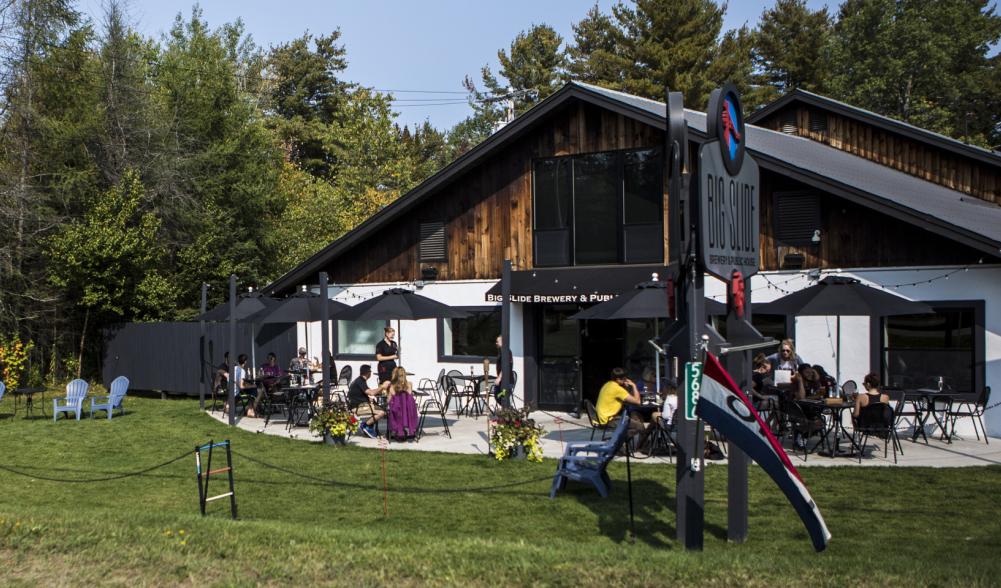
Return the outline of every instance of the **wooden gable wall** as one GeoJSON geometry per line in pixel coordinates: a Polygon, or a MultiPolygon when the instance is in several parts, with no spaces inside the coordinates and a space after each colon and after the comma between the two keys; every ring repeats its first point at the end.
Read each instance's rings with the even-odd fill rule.
{"type": "Polygon", "coordinates": [[[351,283],[409,281],[420,279],[422,267],[437,267],[439,280],[499,278],[504,258],[511,259],[516,269],[532,269],[532,161],[538,158],[614,150],[655,147],[662,142],[662,132],[658,129],[593,105],[574,101],[549,116],[537,129],[497,152],[428,198],[414,210],[395,220],[375,238],[371,238],[340,257],[326,269],[335,283],[351,283]],[[427,221],[445,221],[447,261],[438,263],[418,262],[418,224],[427,221]]]}
{"type": "Polygon", "coordinates": [[[993,166],[938,147],[885,130],[869,123],[815,107],[794,102],[770,115],[756,125],[782,132],[785,123],[794,122],[795,134],[814,140],[940,185],[1001,205],[1001,166],[993,166]],[[826,114],[826,130],[811,130],[811,112],[815,117],[819,113],[826,114]]]}
{"type": "MultiPolygon", "coordinates": [[[[504,258],[512,259],[515,269],[532,269],[532,162],[537,158],[660,146],[662,130],[584,102],[573,101],[540,122],[536,129],[494,153],[377,233],[337,258],[325,268],[334,283],[408,282],[420,279],[422,267],[437,267],[439,280],[499,279],[504,258]],[[445,221],[447,261],[432,263],[418,261],[418,223],[427,221],[445,221]]],[[[805,257],[804,268],[865,267],[975,263],[984,254],[910,224],[822,192],[822,241],[819,246],[789,247],[775,240],[773,192],[789,190],[819,191],[772,172],[762,170],[760,250],[763,270],[782,269],[786,253],[802,253],[805,257]]],[[[664,259],[668,260],[665,230],[664,259]]],[[[668,209],[665,189],[665,216],[668,209]]]]}
{"type": "Polygon", "coordinates": [[[872,210],[844,199],[818,190],[770,171],[761,170],[761,235],[760,240],[761,268],[765,270],[783,269],[786,254],[801,254],[804,258],[803,268],[837,268],[933,265],[975,264],[985,256],[979,251],[896,218],[872,210]],[[775,237],[776,212],[774,193],[787,192],[812,192],[820,195],[821,241],[819,245],[791,246],[779,242],[775,237]]]}

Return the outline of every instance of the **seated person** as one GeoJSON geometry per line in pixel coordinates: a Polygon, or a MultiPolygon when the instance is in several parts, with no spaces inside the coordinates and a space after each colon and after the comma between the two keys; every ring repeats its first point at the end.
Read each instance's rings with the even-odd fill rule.
{"type": "Polygon", "coordinates": [[[828,373],[827,373],[824,367],[815,363],[812,367],[817,373],[820,379],[821,386],[825,391],[830,390],[838,390],[837,382],[835,378],[828,373]]]}
{"type": "Polygon", "coordinates": [[[677,384],[676,380],[672,379],[668,379],[662,390],[663,405],[659,414],[659,418],[655,418],[654,422],[669,429],[673,422],[678,407],[677,384]]]}
{"type": "Polygon", "coordinates": [[[823,385],[823,382],[818,372],[813,367],[803,363],[799,372],[800,376],[800,390],[801,394],[799,399],[805,398],[818,399],[824,397],[826,390],[823,385]]]}
{"type": "Polygon", "coordinates": [[[283,371],[278,364],[275,352],[269,352],[266,357],[266,361],[260,368],[263,379],[262,383],[266,391],[271,392],[276,388],[283,374],[283,371]]]}
{"type": "Polygon", "coordinates": [[[643,369],[640,378],[640,382],[637,383],[637,390],[641,393],[641,397],[654,395],[657,391],[656,376],[654,369],[648,366],[643,369]]]}
{"type": "Polygon", "coordinates": [[[889,396],[880,390],[880,379],[878,375],[874,373],[868,373],[863,380],[863,387],[866,392],[857,396],[855,402],[852,415],[853,420],[857,420],[862,409],[868,405],[880,402],[885,403],[889,403],[889,396]]]}
{"type": "Polygon", "coordinates": [[[229,352],[227,350],[224,354],[223,362],[217,366],[214,376],[213,386],[213,390],[224,389],[228,381],[230,366],[229,352]]]}
{"type": "Polygon", "coordinates": [[[417,404],[412,392],[412,385],[407,379],[406,371],[401,365],[393,369],[387,392],[389,398],[387,403],[390,419],[390,433],[394,438],[400,440],[415,438],[418,421],[417,404]]]}
{"type": "MultiPolygon", "coordinates": [[[[237,365],[235,368],[236,381],[238,384],[239,389],[238,393],[246,393],[252,396],[253,400],[247,411],[246,416],[253,418],[256,417],[256,410],[259,391],[254,384],[246,379],[249,375],[247,371],[247,364],[248,356],[245,354],[239,354],[237,361],[237,365]]],[[[228,401],[228,392],[227,395],[227,400],[224,406],[224,415],[229,410],[228,401]]]]}
{"type": "MultiPolygon", "coordinates": [[[[604,384],[599,392],[596,407],[596,414],[599,424],[605,425],[616,416],[621,414],[626,406],[638,408],[641,404],[641,399],[635,384],[626,375],[624,369],[616,367],[611,372],[610,380],[604,384]]],[[[637,436],[636,446],[641,447],[649,433],[640,413],[630,410],[620,418],[629,418],[629,436],[637,436]]]]}
{"type": "Polygon", "coordinates": [[[369,400],[382,394],[386,386],[382,385],[376,388],[369,388],[367,382],[372,373],[371,366],[364,363],[360,368],[359,375],[351,384],[348,391],[348,406],[360,417],[368,417],[359,424],[358,432],[363,433],[371,438],[376,438],[377,434],[373,427],[377,421],[385,416],[385,412],[374,406],[369,400]]]}
{"type": "Polygon", "coordinates": [[[310,365],[309,359],[307,357],[307,351],[305,347],[298,347],[298,356],[293,358],[290,362],[288,369],[290,373],[303,374],[309,369],[310,365]]]}

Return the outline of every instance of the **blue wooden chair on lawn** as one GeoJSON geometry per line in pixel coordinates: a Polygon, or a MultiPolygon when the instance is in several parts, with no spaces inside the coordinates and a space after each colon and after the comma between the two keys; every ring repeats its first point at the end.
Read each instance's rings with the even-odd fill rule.
{"type": "Polygon", "coordinates": [[[607,466],[626,441],[630,418],[623,414],[610,439],[603,442],[570,442],[566,444],[564,454],[560,459],[551,489],[550,498],[555,498],[556,493],[565,487],[567,480],[591,483],[602,497],[607,497],[611,483],[606,471],[607,466]]]}
{"type": "Polygon", "coordinates": [[[4,383],[5,382],[0,381],[0,402],[2,402],[3,397],[5,393],[6,387],[4,383]]]}
{"type": "Polygon", "coordinates": [[[82,405],[87,393],[89,386],[85,380],[79,379],[75,379],[67,384],[66,391],[66,399],[54,398],[53,417],[55,422],[60,412],[74,412],[79,422],[82,411],[82,405]],[[62,400],[62,405],[59,404],[62,400]]]}
{"type": "Polygon", "coordinates": [[[90,402],[90,414],[92,419],[95,411],[103,410],[107,412],[108,421],[112,419],[113,410],[120,409],[123,416],[124,412],[123,400],[127,392],[129,384],[129,380],[124,376],[119,376],[111,382],[109,395],[105,397],[91,397],[90,402]]]}

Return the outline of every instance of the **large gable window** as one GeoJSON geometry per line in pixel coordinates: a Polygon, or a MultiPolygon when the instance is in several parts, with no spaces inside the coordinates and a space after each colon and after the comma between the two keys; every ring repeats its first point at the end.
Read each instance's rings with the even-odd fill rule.
{"type": "Polygon", "coordinates": [[[538,267],[627,263],[657,263],[663,260],[663,171],[661,151],[656,149],[608,152],[539,160],[534,165],[534,265],[538,267]]]}

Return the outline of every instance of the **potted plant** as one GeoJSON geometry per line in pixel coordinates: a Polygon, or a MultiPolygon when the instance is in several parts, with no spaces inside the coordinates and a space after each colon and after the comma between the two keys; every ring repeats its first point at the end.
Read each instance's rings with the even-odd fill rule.
{"type": "Polygon", "coordinates": [[[542,450],[539,439],[541,435],[545,434],[545,430],[529,417],[529,411],[525,409],[501,409],[491,421],[491,442],[495,456],[499,461],[520,455],[524,455],[529,461],[542,462],[542,450]]]}
{"type": "Polygon", "coordinates": [[[309,423],[309,432],[324,434],[329,434],[329,438],[335,443],[344,444],[347,432],[357,427],[358,419],[343,402],[332,402],[327,404],[312,417],[309,423]]]}

